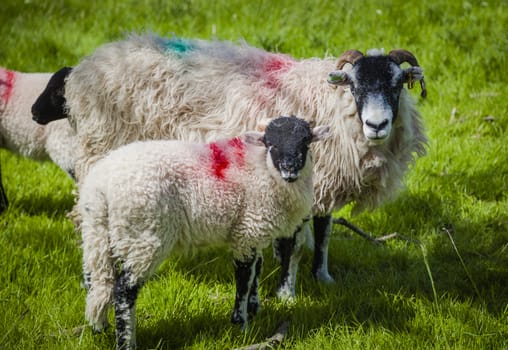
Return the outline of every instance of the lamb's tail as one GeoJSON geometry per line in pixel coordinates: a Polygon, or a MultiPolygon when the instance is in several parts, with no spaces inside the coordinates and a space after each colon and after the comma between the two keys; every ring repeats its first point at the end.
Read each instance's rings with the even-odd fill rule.
{"type": "Polygon", "coordinates": [[[85,317],[95,331],[101,331],[108,325],[107,316],[109,307],[112,303],[115,278],[114,262],[111,256],[108,227],[107,206],[104,198],[97,194],[91,201],[90,198],[80,198],[77,205],[82,218],[81,224],[81,228],[83,243],[83,265],[85,284],[88,290],[87,293],[85,317]]]}

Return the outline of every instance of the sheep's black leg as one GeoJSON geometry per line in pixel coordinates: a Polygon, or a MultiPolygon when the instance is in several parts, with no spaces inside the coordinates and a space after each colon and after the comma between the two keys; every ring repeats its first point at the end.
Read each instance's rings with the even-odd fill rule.
{"type": "Polygon", "coordinates": [[[235,304],[231,319],[232,323],[241,325],[243,328],[247,323],[247,319],[248,315],[247,310],[249,295],[251,289],[255,278],[256,268],[255,266],[258,259],[258,255],[255,255],[246,261],[238,260],[234,260],[235,268],[236,291],[235,304]]]}
{"type": "Polygon", "coordinates": [[[327,282],[332,282],[334,281],[328,271],[328,249],[332,228],[332,219],[330,214],[322,217],[315,216],[313,219],[314,233],[314,254],[312,270],[312,274],[317,280],[327,282]]]}
{"type": "Polygon", "coordinates": [[[136,337],[135,332],[136,328],[135,311],[135,305],[140,287],[137,283],[133,285],[130,278],[130,273],[126,271],[122,271],[116,281],[114,292],[115,320],[116,328],[117,349],[122,350],[134,349],[136,346],[136,337]]]}
{"type": "Polygon", "coordinates": [[[295,293],[296,278],[299,262],[301,258],[303,243],[305,240],[305,234],[308,229],[307,219],[303,224],[297,228],[292,238],[285,238],[277,239],[274,243],[274,249],[281,264],[281,276],[277,292],[277,296],[282,299],[290,298],[294,297],[295,293]]]}
{"type": "Polygon", "coordinates": [[[0,167],[0,213],[2,213],[8,206],[8,201],[3,185],[1,174],[1,165],[0,167]]]}
{"type": "Polygon", "coordinates": [[[248,300],[247,311],[249,316],[253,316],[257,314],[260,308],[260,304],[258,292],[259,280],[259,275],[260,277],[263,261],[263,257],[259,256],[255,264],[255,274],[249,294],[248,300]]]}

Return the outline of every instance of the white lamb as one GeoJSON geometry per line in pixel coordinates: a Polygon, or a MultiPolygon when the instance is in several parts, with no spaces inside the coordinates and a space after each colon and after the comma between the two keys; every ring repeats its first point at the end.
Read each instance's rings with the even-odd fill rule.
{"type": "MultiPolygon", "coordinates": [[[[424,154],[426,140],[415,103],[403,85],[421,81],[424,96],[423,74],[414,55],[404,50],[395,50],[386,55],[376,52],[366,56],[357,51],[347,51],[336,60],[332,58],[297,60],[286,55],[267,52],[247,45],[235,45],[229,42],[161,38],[149,35],[137,36],[133,35],[124,40],[107,44],[97,49],[95,53],[81,61],[68,76],[65,83],[66,109],[79,138],[77,181],[87,172],[87,168],[111,150],[135,140],[156,139],[173,139],[204,141],[233,136],[257,127],[276,115],[296,114],[317,125],[330,125],[332,138],[313,146],[315,156],[314,217],[315,253],[312,271],[317,280],[332,281],[327,264],[327,252],[331,229],[331,212],[353,201],[358,209],[376,207],[396,193],[409,166],[416,157],[424,154]],[[399,66],[406,61],[411,65],[403,69],[399,66]]],[[[279,240],[277,245],[283,268],[279,295],[293,295],[297,264],[300,254],[299,234],[292,238],[279,240]]]]}
{"type": "Polygon", "coordinates": [[[207,144],[201,144],[178,141],[153,141],[137,142],[121,147],[96,163],[82,181],[77,207],[82,219],[83,256],[85,280],[89,287],[86,305],[86,317],[96,331],[106,327],[108,307],[112,302],[115,306],[117,345],[119,349],[135,348],[135,303],[140,288],[166,257],[177,251],[218,244],[228,244],[231,248],[235,262],[236,296],[231,322],[245,326],[248,313],[255,314],[259,307],[257,284],[262,262],[261,251],[276,237],[291,237],[295,230],[310,213],[313,201],[312,160],[308,150],[311,142],[326,138],[328,127],[310,128],[308,123],[296,117],[281,117],[271,121],[264,133],[250,132],[241,137],[207,144]]]}
{"type": "Polygon", "coordinates": [[[68,120],[59,120],[46,126],[42,126],[36,123],[32,119],[31,107],[50,81],[50,78],[54,80],[58,77],[48,73],[26,73],[0,68],[0,147],[35,160],[51,160],[73,177],[75,162],[76,138],[74,130],[70,126],[68,120]]]}

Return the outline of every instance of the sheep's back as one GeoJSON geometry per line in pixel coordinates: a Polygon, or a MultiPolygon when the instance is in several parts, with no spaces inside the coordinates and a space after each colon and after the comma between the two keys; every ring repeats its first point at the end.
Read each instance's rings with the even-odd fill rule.
{"type": "Polygon", "coordinates": [[[347,88],[332,89],[326,82],[327,76],[334,68],[334,59],[309,59],[298,61],[284,55],[270,53],[244,45],[234,45],[228,42],[170,39],[145,36],[134,36],[120,42],[105,45],[75,68],[68,81],[66,94],[81,143],[78,175],[86,173],[87,167],[111,149],[138,139],[177,139],[195,141],[205,141],[237,135],[244,131],[260,128],[276,116],[294,114],[307,120],[313,125],[327,125],[331,127],[332,138],[313,146],[315,161],[315,215],[323,215],[350,202],[357,202],[358,208],[375,207],[396,193],[409,166],[416,156],[423,154],[424,135],[419,115],[411,99],[404,89],[398,120],[389,141],[383,146],[370,146],[364,136],[354,100],[347,88]]]}

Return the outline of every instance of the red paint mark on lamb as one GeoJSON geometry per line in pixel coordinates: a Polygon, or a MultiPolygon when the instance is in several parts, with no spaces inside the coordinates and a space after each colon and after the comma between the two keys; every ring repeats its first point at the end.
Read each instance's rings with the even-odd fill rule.
{"type": "Polygon", "coordinates": [[[16,72],[0,68],[0,110],[3,110],[7,104],[11,96],[14,85],[15,76],[16,72]]]}
{"type": "Polygon", "coordinates": [[[225,172],[231,165],[240,167],[243,166],[244,152],[244,145],[242,140],[238,137],[225,142],[223,141],[216,142],[209,144],[211,165],[212,172],[215,177],[222,180],[225,179],[225,172]]]}
{"type": "Polygon", "coordinates": [[[233,162],[238,166],[243,166],[244,154],[244,144],[241,138],[237,137],[228,141],[228,147],[231,153],[234,158],[233,162]]]}

